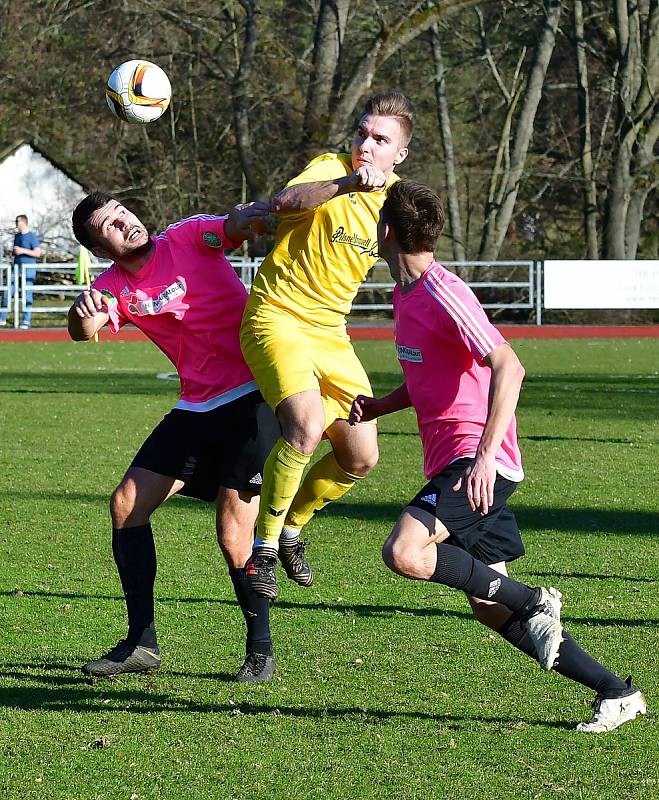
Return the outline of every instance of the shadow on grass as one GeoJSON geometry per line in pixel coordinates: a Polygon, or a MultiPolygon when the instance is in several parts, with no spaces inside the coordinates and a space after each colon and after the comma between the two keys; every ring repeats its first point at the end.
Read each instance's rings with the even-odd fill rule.
{"type": "MultiPolygon", "coordinates": [[[[431,713],[420,711],[393,710],[351,706],[331,706],[313,707],[236,701],[223,703],[195,702],[155,690],[157,678],[148,677],[148,690],[120,688],[123,678],[92,683],[82,676],[64,675],[50,675],[51,670],[71,673],[75,668],[65,664],[9,664],[0,665],[0,678],[34,683],[41,682],[46,686],[23,686],[0,689],[0,707],[33,711],[107,713],[114,711],[125,713],[148,714],[167,712],[225,714],[230,716],[245,715],[257,716],[261,715],[323,720],[353,718],[357,721],[371,723],[400,719],[425,719],[457,729],[472,723],[569,729],[574,725],[563,721],[542,719],[522,719],[515,717],[431,713]]],[[[165,679],[169,677],[207,678],[211,680],[222,679],[218,674],[189,675],[164,672],[159,676],[165,679]]]]}
{"type": "MultiPolygon", "coordinates": [[[[108,506],[112,492],[111,490],[101,493],[74,491],[67,489],[65,494],[62,490],[55,491],[41,488],[34,491],[7,489],[9,490],[0,490],[0,498],[5,498],[9,500],[24,499],[44,502],[50,500],[62,501],[64,499],[68,502],[95,503],[100,505],[104,509],[108,506]]],[[[183,495],[176,494],[166,502],[168,506],[174,504],[183,508],[214,512],[214,503],[204,501],[183,495]]],[[[107,525],[108,539],[110,538],[111,530],[110,521],[108,517],[107,525]]],[[[112,489],[120,481],[120,475],[112,485],[112,489]]],[[[130,460],[126,459],[126,467],[130,460]]]]}
{"type": "Polygon", "coordinates": [[[545,579],[549,578],[554,580],[554,578],[584,580],[601,580],[624,581],[632,583],[659,583],[659,578],[655,577],[646,577],[604,574],[577,572],[567,572],[535,571],[527,572],[525,571],[524,575],[545,579]]]}
{"type": "MultiPolygon", "coordinates": [[[[64,499],[68,502],[95,503],[101,504],[105,508],[108,504],[112,492],[98,493],[67,491],[67,492],[42,489],[34,491],[16,490],[12,489],[5,491],[0,491],[0,496],[11,500],[15,500],[19,498],[40,501],[54,500],[61,501],[64,499]]],[[[109,519],[108,520],[108,538],[111,532],[109,519]]]]}
{"type": "MultiPolygon", "coordinates": [[[[520,442],[524,441],[541,442],[582,442],[629,445],[637,443],[636,441],[628,438],[596,437],[591,437],[579,435],[523,435],[519,434],[518,438],[520,442]]],[[[387,430],[379,429],[378,434],[379,438],[394,437],[419,437],[417,430],[406,431],[402,430],[387,430]]]]}
{"type": "Polygon", "coordinates": [[[636,442],[628,438],[594,437],[590,437],[578,435],[571,436],[555,435],[519,435],[519,440],[522,441],[548,442],[553,441],[567,441],[588,442],[612,444],[623,444],[628,445],[636,442]]]}
{"type": "MultiPolygon", "coordinates": [[[[631,535],[659,535],[659,513],[650,511],[612,510],[585,507],[577,508],[550,508],[520,505],[513,501],[510,506],[516,517],[522,532],[555,530],[578,534],[584,533],[589,535],[615,533],[631,535]]],[[[405,506],[397,503],[342,503],[338,502],[324,509],[322,514],[335,518],[368,521],[380,521],[392,526],[405,506]]]]}
{"type": "MultiPolygon", "coordinates": [[[[659,535],[659,512],[624,510],[617,511],[594,508],[551,508],[519,505],[513,502],[510,507],[515,513],[522,532],[555,530],[572,533],[601,534],[615,533],[631,535],[659,535]]],[[[318,519],[326,516],[334,519],[357,520],[367,522],[383,522],[383,536],[398,518],[408,500],[404,500],[400,503],[390,502],[377,503],[335,502],[322,511],[318,519]]],[[[0,491],[0,497],[31,499],[42,501],[50,499],[62,500],[62,492],[39,488],[35,491],[15,490],[0,491]]],[[[67,501],[108,504],[110,493],[73,492],[66,494],[67,501]]],[[[204,510],[213,505],[184,495],[176,495],[168,502],[181,509],[204,510]]]]}
{"type": "Polygon", "coordinates": [[[55,371],[45,373],[25,372],[3,372],[0,376],[0,394],[113,394],[131,395],[140,394],[177,396],[177,383],[157,379],[155,370],[151,373],[127,373],[123,371],[104,371],[86,373],[82,371],[69,372],[55,371]]]}
{"type": "MultiPolygon", "coordinates": [[[[98,688],[105,687],[109,688],[118,686],[113,677],[102,679],[96,679],[83,675],[81,669],[81,664],[75,665],[62,662],[49,661],[41,663],[12,663],[0,664],[0,679],[10,679],[23,681],[36,680],[50,686],[67,686],[74,685],[98,688]],[[64,675],[54,674],[57,672],[69,673],[64,675]]],[[[235,683],[234,674],[227,672],[217,672],[197,673],[167,670],[165,674],[169,677],[179,677],[189,679],[205,679],[235,683]]],[[[155,679],[153,675],[145,676],[138,676],[134,675],[128,677],[137,677],[142,680],[150,687],[155,679]]],[[[120,676],[121,681],[127,676],[120,676]]]]}
{"type": "MultiPolygon", "coordinates": [[[[628,445],[637,443],[637,441],[627,438],[597,437],[592,437],[577,435],[568,436],[548,435],[526,435],[518,434],[519,441],[548,442],[555,442],[568,441],[613,444],[621,444],[628,445]]],[[[384,430],[380,429],[378,432],[379,438],[394,437],[418,437],[419,435],[417,431],[384,430]]]]}
{"type": "MultiPolygon", "coordinates": [[[[278,601],[273,606],[273,613],[282,610],[324,612],[351,615],[363,618],[394,618],[398,616],[417,618],[438,618],[473,619],[471,612],[431,607],[412,607],[400,605],[386,605],[309,602],[278,601]]],[[[578,617],[563,613],[562,618],[565,622],[578,625],[637,628],[642,627],[659,627],[659,619],[643,619],[612,617],[578,617]]],[[[118,596],[60,592],[28,591],[23,592],[23,597],[35,597],[86,600],[103,600],[123,603],[123,597],[118,596]]],[[[163,604],[171,603],[176,604],[184,603],[238,607],[235,601],[218,598],[196,597],[156,597],[156,602],[163,604]]],[[[15,591],[0,592],[0,596],[15,596],[15,591]]]]}
{"type": "Polygon", "coordinates": [[[649,381],[642,377],[621,375],[616,376],[575,374],[557,375],[547,376],[526,376],[520,399],[520,409],[535,408],[545,413],[566,413],[571,416],[585,417],[591,414],[598,419],[623,417],[628,420],[635,419],[654,419],[656,415],[656,402],[659,391],[655,381],[649,381]]]}
{"type": "MultiPolygon", "coordinates": [[[[301,610],[354,615],[358,617],[388,617],[403,616],[424,618],[425,617],[453,617],[461,619],[472,619],[472,613],[436,608],[409,607],[401,605],[379,605],[313,602],[297,602],[278,600],[272,606],[273,614],[280,610],[301,610]]],[[[116,595],[90,594],[70,592],[52,592],[24,590],[20,597],[16,597],[15,591],[0,591],[0,597],[14,597],[18,600],[31,597],[50,599],[54,598],[66,600],[98,600],[124,603],[124,596],[116,595]]],[[[208,604],[238,608],[237,601],[214,597],[178,597],[156,596],[156,604],[208,604]]]]}
{"type": "Polygon", "coordinates": [[[650,511],[616,510],[607,510],[595,508],[546,508],[518,505],[513,503],[512,507],[522,531],[529,529],[539,531],[550,529],[569,532],[593,534],[601,534],[616,533],[632,535],[659,535],[659,513],[650,511]]]}

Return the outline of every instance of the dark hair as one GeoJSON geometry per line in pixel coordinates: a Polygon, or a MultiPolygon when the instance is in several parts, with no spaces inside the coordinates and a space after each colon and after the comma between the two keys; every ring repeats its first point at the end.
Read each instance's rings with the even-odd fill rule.
{"type": "Polygon", "coordinates": [[[27,215],[23,214],[19,214],[16,218],[16,222],[17,224],[19,220],[23,220],[27,225],[28,223],[28,219],[27,215]]]}
{"type": "Polygon", "coordinates": [[[389,187],[382,209],[382,221],[393,228],[399,245],[403,253],[410,254],[424,252],[433,252],[437,241],[443,230],[445,219],[442,202],[439,196],[428,186],[407,180],[399,180],[389,187]]]}
{"type": "Polygon", "coordinates": [[[413,135],[415,110],[413,103],[406,95],[397,91],[375,94],[366,103],[362,115],[372,115],[394,117],[398,119],[402,132],[402,146],[406,147],[413,135]]]}
{"type": "Polygon", "coordinates": [[[96,242],[91,232],[87,226],[87,223],[93,212],[109,203],[114,198],[105,192],[95,191],[84,198],[75,208],[72,215],[72,220],[73,232],[77,241],[85,247],[90,250],[95,246],[96,242]]]}

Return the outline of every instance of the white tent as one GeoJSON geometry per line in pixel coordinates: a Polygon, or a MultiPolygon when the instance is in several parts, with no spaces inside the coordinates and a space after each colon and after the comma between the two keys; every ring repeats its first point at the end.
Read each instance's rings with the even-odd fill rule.
{"type": "Polygon", "coordinates": [[[41,239],[43,249],[59,255],[77,253],[78,246],[74,239],[71,226],[71,213],[77,202],[87,194],[83,187],[58,164],[33,143],[22,140],[0,152],[0,231],[4,248],[11,246],[15,229],[15,219],[18,214],[28,215],[30,229],[35,230],[41,239]]]}

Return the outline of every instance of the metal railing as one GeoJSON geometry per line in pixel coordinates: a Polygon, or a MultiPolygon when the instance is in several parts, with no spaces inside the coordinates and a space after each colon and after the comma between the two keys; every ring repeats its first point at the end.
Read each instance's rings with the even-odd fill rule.
{"type": "MultiPolygon", "coordinates": [[[[486,300],[481,303],[484,308],[501,309],[533,309],[535,305],[536,282],[535,277],[535,261],[525,261],[485,262],[480,261],[464,262],[442,261],[443,266],[454,268],[458,271],[470,271],[474,268],[478,268],[499,271],[506,270],[525,271],[525,280],[502,279],[479,281],[469,280],[465,281],[473,291],[489,289],[505,291],[520,290],[520,298],[509,302],[500,301],[491,303],[486,300]]],[[[359,287],[358,296],[369,290],[392,293],[396,284],[392,282],[378,282],[367,280],[359,287]]],[[[351,308],[355,311],[367,311],[392,310],[392,303],[363,303],[355,302],[351,308]]]]}
{"type": "Polygon", "coordinates": [[[15,318],[17,318],[18,305],[18,298],[17,294],[14,290],[15,284],[15,274],[17,271],[13,265],[9,263],[0,263],[0,314],[4,319],[8,314],[13,313],[15,318]]]}
{"type": "MultiPolygon", "coordinates": [[[[0,265],[0,270],[4,276],[5,270],[13,270],[13,277],[11,283],[11,300],[8,311],[13,312],[13,327],[19,326],[20,317],[28,311],[33,315],[50,314],[65,314],[69,309],[72,301],[86,286],[75,283],[76,265],[70,262],[65,263],[51,263],[19,265],[0,265]],[[72,300],[65,305],[43,301],[54,296],[59,300],[69,296],[72,300]],[[56,276],[65,280],[43,282],[40,277],[45,275],[56,276]],[[27,281],[27,270],[35,271],[35,281],[27,281]],[[32,295],[33,305],[27,306],[28,293],[32,295]],[[67,275],[71,275],[71,281],[66,280],[67,275]]],[[[110,264],[93,264],[91,270],[92,280],[110,264]]],[[[2,311],[6,310],[3,304],[2,311]]],[[[5,287],[3,286],[3,298],[5,287]]]]}
{"type": "MultiPolygon", "coordinates": [[[[493,309],[536,309],[536,323],[541,325],[541,306],[539,302],[541,282],[541,262],[526,261],[500,261],[496,262],[478,261],[461,262],[441,261],[444,266],[455,269],[458,273],[472,270],[502,272],[506,270],[523,273],[523,279],[512,280],[506,277],[481,281],[466,279],[468,286],[478,294],[480,290],[493,290],[497,292],[515,292],[518,296],[513,301],[482,301],[483,308],[493,309]]],[[[390,298],[387,302],[360,302],[360,297],[369,292],[391,295],[395,286],[394,281],[379,281],[371,276],[378,274],[378,267],[387,269],[385,262],[381,261],[374,265],[371,275],[360,287],[352,307],[352,311],[390,311],[394,308],[390,298]]],[[[254,276],[262,260],[233,257],[229,259],[238,269],[242,281],[249,291],[254,276]]]]}
{"type": "MultiPolygon", "coordinates": [[[[74,262],[24,265],[0,264],[0,271],[1,311],[13,314],[13,326],[18,328],[20,316],[29,308],[33,315],[54,314],[66,314],[74,298],[87,287],[75,282],[76,266],[74,262]],[[35,282],[27,284],[26,269],[36,270],[35,282]],[[27,306],[27,291],[32,293],[32,307],[27,306]],[[11,286],[9,301],[5,303],[7,286],[11,286]],[[53,303],[52,299],[67,300],[66,304],[53,303]],[[46,280],[47,276],[54,276],[56,280],[46,280]]],[[[542,313],[541,292],[542,262],[527,261],[475,262],[442,262],[444,266],[454,269],[480,297],[483,307],[489,309],[536,309],[536,324],[541,325],[542,313]],[[486,280],[475,280],[476,273],[487,270],[486,280]]],[[[384,262],[377,262],[369,277],[360,287],[351,310],[358,312],[392,311],[391,297],[395,284],[391,281],[378,279],[377,275],[387,268],[384,262]]],[[[263,259],[230,255],[229,260],[248,291],[263,259]]],[[[92,280],[112,262],[94,262],[90,268],[92,280]]]]}

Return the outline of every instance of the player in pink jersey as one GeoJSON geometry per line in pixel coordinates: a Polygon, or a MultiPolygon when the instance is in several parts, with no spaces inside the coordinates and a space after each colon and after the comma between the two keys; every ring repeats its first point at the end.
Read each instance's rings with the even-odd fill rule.
{"type": "Polygon", "coordinates": [[[180,379],[180,399],[143,444],[114,493],[110,505],[113,530],[112,548],[127,604],[128,635],[102,657],[83,666],[85,674],[96,676],[152,671],[161,666],[154,616],[156,557],[150,515],[177,491],[216,504],[217,540],[224,555],[247,628],[246,658],[235,679],[251,682],[271,679],[275,665],[270,634],[268,601],[253,593],[245,577],[244,564],[251,553],[263,464],[280,432],[275,417],[263,400],[241,354],[238,332],[248,294],[223,253],[254,235],[269,211],[264,203],[234,206],[226,216],[198,215],[177,222],[157,236],[150,236],[138,218],[116,199],[98,191],[85,198],[72,213],[75,238],[99,257],[113,259],[114,263],[77,298],[69,312],[69,333],[74,340],[90,340],[105,323],[116,333],[127,322],[139,328],[172,360],[180,379]]]}
{"type": "Polygon", "coordinates": [[[411,579],[431,581],[464,591],[478,620],[542,665],[597,691],[593,719],[576,727],[585,732],[608,732],[647,710],[639,689],[611,673],[580,648],[560,623],[561,595],[554,589],[533,589],[507,576],[506,563],[525,553],[515,518],[505,503],[524,475],[516,436],[515,412],[524,371],[511,347],[489,321],[481,305],[465,283],[434,261],[433,251],[445,221],[440,199],[429,187],[402,180],[388,189],[378,225],[378,248],[396,283],[394,298],[395,340],[405,382],[384,398],[358,397],[354,401],[350,421],[354,424],[412,406],[416,409],[428,482],[403,511],[383,549],[384,562],[395,572],[411,579]]]}

